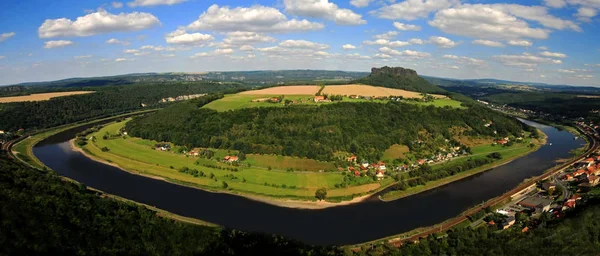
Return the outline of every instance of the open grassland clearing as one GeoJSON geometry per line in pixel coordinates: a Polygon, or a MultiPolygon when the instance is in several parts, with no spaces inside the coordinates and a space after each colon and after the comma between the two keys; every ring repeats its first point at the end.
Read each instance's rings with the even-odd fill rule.
{"type": "MultiPolygon", "coordinates": [[[[241,192],[278,197],[301,198],[313,198],[316,190],[321,187],[328,188],[328,197],[347,197],[356,194],[363,194],[381,187],[379,183],[364,184],[345,188],[335,188],[335,184],[343,182],[343,175],[338,172],[290,172],[274,168],[270,170],[263,166],[234,166],[213,160],[193,157],[175,153],[171,151],[158,151],[151,148],[156,142],[142,140],[138,138],[122,137],[120,136],[102,140],[104,134],[115,134],[122,128],[126,121],[107,125],[92,136],[96,137],[95,142],[90,141],[83,148],[87,153],[118,166],[129,171],[162,178],[175,182],[193,186],[215,190],[223,190],[223,181],[228,184],[227,190],[234,192],[241,192]],[[195,169],[204,173],[203,177],[196,177],[178,171],[184,167],[195,169]],[[204,166],[204,164],[221,167],[238,168],[238,172],[204,166]],[[109,150],[105,152],[101,149],[105,147],[109,150]]],[[[301,162],[292,162],[286,164],[300,164],[304,159],[297,159],[301,162]]],[[[257,161],[270,161],[268,157],[257,161]]],[[[314,161],[317,165],[321,163],[314,161]]],[[[223,151],[219,154],[227,153],[223,151]]]]}
{"type": "MultiPolygon", "coordinates": [[[[247,94],[239,93],[235,94],[226,95],[222,98],[218,100],[209,103],[203,106],[203,108],[208,108],[216,110],[221,112],[230,110],[247,108],[258,107],[283,107],[285,106],[283,102],[277,103],[272,103],[265,100],[274,97],[280,97],[282,94],[277,95],[273,94],[247,94]]],[[[283,100],[290,100],[300,102],[309,103],[313,96],[308,95],[285,95],[283,100]]]]}
{"type": "Polygon", "coordinates": [[[271,167],[275,169],[286,170],[290,168],[295,170],[304,171],[335,170],[336,168],[332,163],[328,162],[317,161],[312,159],[291,157],[287,156],[273,155],[268,155],[248,154],[246,162],[252,166],[262,166],[271,167]]]}
{"type": "Polygon", "coordinates": [[[68,96],[85,94],[94,93],[94,91],[71,91],[69,92],[63,92],[45,93],[33,94],[24,96],[4,97],[0,97],[0,103],[25,102],[34,101],[44,101],[52,99],[52,98],[68,96]]]}
{"type": "MultiPolygon", "coordinates": [[[[419,98],[419,99],[423,97],[422,93],[398,89],[366,85],[354,84],[349,84],[347,85],[334,85],[326,86],[322,92],[322,94],[335,95],[344,95],[348,96],[352,95],[367,96],[375,97],[388,96],[401,96],[405,98],[419,98]]],[[[430,94],[433,97],[437,99],[448,98],[442,95],[430,94]]]]}
{"type": "Polygon", "coordinates": [[[405,153],[411,152],[410,151],[409,147],[405,145],[395,144],[394,144],[384,152],[383,156],[383,160],[389,162],[395,159],[401,158],[405,158],[405,153]]]}

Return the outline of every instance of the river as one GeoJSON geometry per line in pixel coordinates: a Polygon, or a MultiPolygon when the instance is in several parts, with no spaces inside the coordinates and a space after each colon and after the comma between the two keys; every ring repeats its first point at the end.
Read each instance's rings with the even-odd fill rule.
{"type": "Polygon", "coordinates": [[[355,244],[401,233],[420,227],[430,226],[456,216],[465,210],[491,198],[498,196],[509,190],[528,178],[542,174],[545,170],[555,165],[555,159],[569,158],[569,151],[585,144],[584,140],[574,140],[574,136],[568,132],[528,121],[523,121],[538,128],[548,135],[548,144],[543,146],[537,151],[504,165],[476,175],[415,195],[389,202],[382,202],[375,195],[357,204],[314,210],[283,208],[233,195],[209,192],[132,174],[111,166],[91,160],[80,153],[72,150],[68,141],[87,127],[75,128],[52,136],[34,147],[33,152],[43,163],[61,175],[68,177],[105,192],[150,205],[184,216],[192,217],[236,229],[279,234],[312,244],[329,245],[355,244]]]}

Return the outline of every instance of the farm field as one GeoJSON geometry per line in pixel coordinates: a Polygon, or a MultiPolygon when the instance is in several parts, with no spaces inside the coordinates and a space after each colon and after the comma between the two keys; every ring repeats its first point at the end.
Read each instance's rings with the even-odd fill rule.
{"type": "Polygon", "coordinates": [[[25,102],[32,101],[44,101],[52,99],[52,98],[68,96],[85,94],[94,93],[94,91],[73,91],[71,92],[65,92],[45,93],[33,94],[24,96],[4,97],[0,97],[0,103],[25,102]]]}
{"type": "MultiPolygon", "coordinates": [[[[354,84],[350,84],[348,85],[334,85],[326,86],[322,92],[322,94],[335,95],[349,95],[372,96],[376,97],[383,96],[401,96],[405,98],[423,98],[421,93],[398,89],[389,88],[366,85],[354,84]]],[[[441,99],[447,97],[442,95],[430,94],[435,98],[441,99]]]]}
{"type": "MultiPolygon", "coordinates": [[[[192,157],[171,152],[157,151],[147,145],[153,145],[157,142],[128,137],[118,137],[105,140],[101,138],[105,133],[114,134],[124,125],[125,121],[104,126],[101,130],[94,134],[96,141],[83,146],[83,150],[95,157],[116,165],[128,171],[153,176],[160,177],[173,182],[213,190],[223,190],[223,181],[228,184],[228,190],[234,193],[245,193],[277,197],[313,199],[315,191],[319,188],[323,187],[327,188],[329,197],[352,197],[353,195],[364,194],[381,187],[380,183],[371,183],[343,188],[336,188],[335,184],[341,183],[344,176],[339,172],[288,172],[273,166],[270,171],[266,166],[256,166],[251,163],[251,167],[241,166],[237,167],[214,160],[192,157]],[[177,171],[184,167],[202,171],[207,177],[197,177],[177,171]],[[237,173],[224,169],[206,167],[204,164],[226,168],[238,168],[237,173]],[[101,151],[104,147],[109,148],[107,152],[101,151]],[[214,174],[214,178],[209,178],[210,174],[214,174]]],[[[269,163],[279,157],[248,155],[248,161],[256,163],[269,163]]],[[[297,166],[307,159],[284,159],[280,166],[297,166]]],[[[314,161],[313,165],[320,167],[331,167],[329,163],[325,163],[314,161]]],[[[364,177],[364,183],[369,182],[370,177],[364,177]]],[[[226,151],[216,153],[221,155],[226,151]]]]}
{"type": "Polygon", "coordinates": [[[264,89],[247,91],[242,92],[239,94],[250,95],[315,95],[319,90],[321,86],[313,85],[299,85],[295,86],[282,86],[272,87],[264,89]]]}

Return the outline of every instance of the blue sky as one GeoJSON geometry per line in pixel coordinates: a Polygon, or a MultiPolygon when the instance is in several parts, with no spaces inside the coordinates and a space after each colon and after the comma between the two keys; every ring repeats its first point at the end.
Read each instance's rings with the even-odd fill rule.
{"type": "Polygon", "coordinates": [[[0,85],[77,77],[100,76],[142,72],[190,72],[283,69],[316,69],[366,71],[375,66],[400,66],[414,69],[421,74],[455,78],[489,78],[562,84],[600,86],[600,31],[597,13],[600,9],[600,0],[485,1],[447,0],[275,0],[234,1],[182,0],[73,1],[62,0],[3,0],[0,11],[0,85]]]}

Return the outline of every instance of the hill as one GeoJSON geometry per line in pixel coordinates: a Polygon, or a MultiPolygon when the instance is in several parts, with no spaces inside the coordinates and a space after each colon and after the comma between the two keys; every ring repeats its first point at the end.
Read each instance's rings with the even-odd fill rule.
{"type": "Polygon", "coordinates": [[[370,76],[355,80],[354,83],[357,83],[385,87],[425,93],[443,93],[447,91],[437,86],[430,83],[418,75],[416,71],[399,67],[391,67],[385,66],[381,68],[372,68],[370,76]]]}

